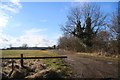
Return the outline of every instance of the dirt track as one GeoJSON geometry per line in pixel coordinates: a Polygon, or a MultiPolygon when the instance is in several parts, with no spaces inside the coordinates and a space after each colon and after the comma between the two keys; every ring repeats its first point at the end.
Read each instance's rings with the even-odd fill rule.
{"type": "Polygon", "coordinates": [[[103,60],[91,57],[82,57],[78,55],[80,54],[71,54],[59,51],[57,52],[64,55],[67,55],[68,59],[67,57],[66,61],[73,69],[74,73],[73,77],[78,78],[118,78],[118,62],[116,61],[107,60],[103,60]]]}

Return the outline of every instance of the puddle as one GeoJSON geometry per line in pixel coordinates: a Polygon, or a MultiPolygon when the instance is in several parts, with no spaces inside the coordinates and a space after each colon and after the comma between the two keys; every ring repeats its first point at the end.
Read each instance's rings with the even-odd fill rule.
{"type": "Polygon", "coordinates": [[[75,61],[73,60],[68,58],[67,60],[71,61],[75,61]]]}
{"type": "Polygon", "coordinates": [[[112,62],[107,62],[107,64],[112,64],[112,62]]]}

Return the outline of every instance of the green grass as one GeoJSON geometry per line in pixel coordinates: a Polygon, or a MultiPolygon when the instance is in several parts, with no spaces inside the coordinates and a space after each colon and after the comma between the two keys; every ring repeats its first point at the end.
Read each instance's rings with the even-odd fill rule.
{"type": "MultiPolygon", "coordinates": [[[[66,64],[63,59],[42,59],[39,61],[41,61],[45,64],[46,64],[47,69],[51,69],[59,73],[63,78],[70,77],[72,75],[72,71],[70,67],[67,65],[66,64]]],[[[44,56],[58,56],[60,55],[56,53],[52,53],[52,51],[44,50],[3,50],[2,53],[2,57],[20,57],[20,54],[23,54],[24,56],[25,57],[29,57],[27,56],[31,57],[29,56],[34,57],[37,56],[35,57],[44,56]]]]}
{"type": "Polygon", "coordinates": [[[48,51],[36,50],[3,50],[2,53],[2,57],[19,57],[21,53],[22,55],[23,53],[23,55],[28,57],[29,56],[33,57],[38,56],[56,56],[58,55],[54,53],[50,54],[52,53],[48,51]]]}

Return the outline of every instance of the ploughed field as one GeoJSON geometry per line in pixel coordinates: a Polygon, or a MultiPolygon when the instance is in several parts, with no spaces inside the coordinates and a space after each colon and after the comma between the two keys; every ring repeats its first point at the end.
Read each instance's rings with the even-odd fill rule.
{"type": "MultiPolygon", "coordinates": [[[[65,59],[56,58],[54,59],[24,59],[24,67],[21,67],[20,62],[20,60],[19,59],[15,60],[17,59],[11,60],[11,59],[2,60],[2,72],[1,70],[0,75],[2,75],[2,78],[4,79],[8,78],[6,79],[13,78],[21,78],[19,79],[30,78],[34,79],[41,78],[67,78],[71,76],[72,75],[72,71],[70,67],[68,66],[64,60],[65,59]],[[12,61],[14,62],[14,68],[12,71],[12,61]]],[[[3,50],[2,53],[2,57],[20,57],[20,54],[23,54],[24,57],[34,57],[51,56],[58,56],[60,55],[52,51],[44,50],[3,50]]]]}

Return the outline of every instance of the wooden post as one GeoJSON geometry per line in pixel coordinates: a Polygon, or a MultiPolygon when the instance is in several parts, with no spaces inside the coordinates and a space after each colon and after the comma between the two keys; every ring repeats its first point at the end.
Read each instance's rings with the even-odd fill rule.
{"type": "Polygon", "coordinates": [[[14,61],[12,59],[12,70],[14,70],[14,61]]]}
{"type": "Polygon", "coordinates": [[[24,67],[23,62],[24,62],[23,59],[23,54],[21,54],[21,58],[20,63],[21,63],[21,67],[24,67]]]}
{"type": "Polygon", "coordinates": [[[12,69],[8,75],[10,77],[12,74],[14,70],[14,61],[12,59],[12,69]]]}

